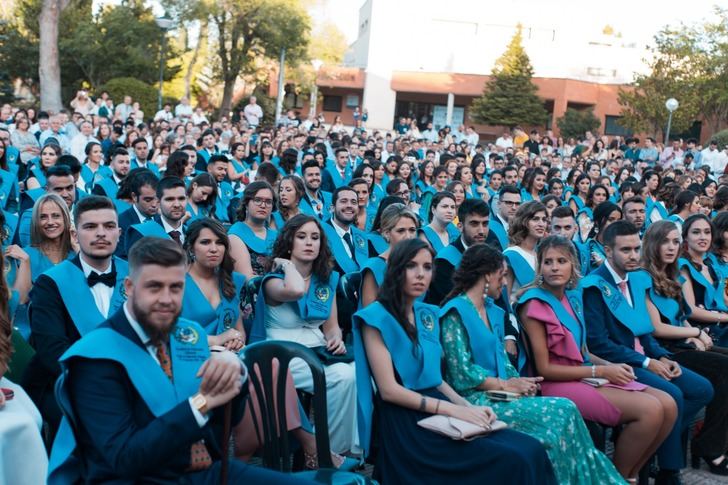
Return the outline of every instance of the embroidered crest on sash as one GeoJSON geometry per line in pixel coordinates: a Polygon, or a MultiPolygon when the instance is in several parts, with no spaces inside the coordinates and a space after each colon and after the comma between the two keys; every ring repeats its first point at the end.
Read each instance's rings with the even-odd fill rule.
{"type": "Polygon", "coordinates": [[[174,336],[175,340],[181,343],[187,344],[194,345],[198,342],[199,338],[199,334],[194,328],[190,327],[180,327],[178,326],[175,331],[174,336]]]}
{"type": "Polygon", "coordinates": [[[223,317],[222,316],[223,327],[226,329],[232,328],[234,324],[234,320],[235,314],[233,310],[229,308],[228,308],[224,310],[223,317]]]}
{"type": "Polygon", "coordinates": [[[582,310],[580,306],[580,304],[577,297],[571,297],[570,299],[569,297],[569,302],[574,312],[577,316],[581,316],[582,310]]]}
{"type": "Polygon", "coordinates": [[[423,325],[426,330],[431,331],[434,329],[435,322],[433,314],[428,310],[424,309],[420,311],[420,320],[422,321],[423,325]]]}
{"type": "Polygon", "coordinates": [[[607,298],[611,298],[612,294],[612,290],[608,284],[606,283],[602,283],[601,288],[602,292],[603,292],[605,297],[607,298]]]}
{"type": "Polygon", "coordinates": [[[329,287],[324,285],[319,285],[321,286],[317,286],[314,292],[314,295],[316,299],[324,303],[328,301],[331,295],[331,291],[329,287]]]}
{"type": "Polygon", "coordinates": [[[122,283],[119,287],[119,293],[121,297],[125,300],[129,299],[128,298],[125,287],[126,286],[122,283]]]}
{"type": "Polygon", "coordinates": [[[357,233],[354,238],[356,246],[360,249],[364,249],[366,245],[366,243],[364,239],[359,235],[357,233]]]}

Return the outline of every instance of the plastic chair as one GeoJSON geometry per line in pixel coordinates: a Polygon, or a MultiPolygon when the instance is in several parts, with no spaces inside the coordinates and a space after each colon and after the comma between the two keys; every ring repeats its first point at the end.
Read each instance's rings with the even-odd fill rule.
{"type": "Polygon", "coordinates": [[[5,376],[10,380],[14,382],[20,382],[27,366],[35,353],[34,349],[30,345],[22,336],[18,330],[14,328],[12,331],[11,339],[14,350],[9,363],[9,369],[5,376]]]}
{"type": "Polygon", "coordinates": [[[351,344],[352,326],[352,316],[357,310],[362,277],[360,272],[352,272],[343,275],[340,277],[336,292],[337,302],[337,314],[339,325],[342,330],[344,341],[351,344]]]}
{"type": "MultiPolygon", "coordinates": [[[[291,472],[292,463],[285,408],[286,381],[289,364],[293,358],[300,358],[308,365],[312,373],[314,389],[312,401],[316,420],[315,440],[320,470],[298,473],[294,475],[311,479],[320,483],[353,484],[370,484],[376,482],[358,474],[334,470],[330,450],[327,413],[326,381],[324,367],[314,352],[310,349],[297,343],[277,340],[269,340],[255,343],[245,348],[243,358],[248,370],[249,378],[253,384],[259,410],[264,413],[260,420],[262,429],[262,459],[265,467],[284,472],[291,472]],[[273,360],[278,360],[278,367],[274,375],[273,360]]],[[[253,414],[253,420],[256,424],[259,420],[253,414]]],[[[254,406],[249,406],[250,411],[254,413],[254,406]]]]}

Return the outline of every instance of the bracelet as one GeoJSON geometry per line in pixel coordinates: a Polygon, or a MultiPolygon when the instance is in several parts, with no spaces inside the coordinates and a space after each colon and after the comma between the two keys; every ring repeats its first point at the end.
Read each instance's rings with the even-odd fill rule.
{"type": "Polygon", "coordinates": [[[436,407],[435,414],[439,414],[439,407],[441,402],[442,401],[438,399],[436,405],[436,407]]]}
{"type": "Polygon", "coordinates": [[[596,365],[593,365],[591,368],[591,374],[592,378],[596,378],[596,365]]]}
{"type": "Polygon", "coordinates": [[[699,332],[695,338],[698,338],[698,340],[701,336],[703,332],[703,330],[702,329],[698,329],[699,331],[699,332]]]}
{"type": "Polygon", "coordinates": [[[422,395],[419,409],[421,411],[425,411],[427,402],[425,397],[423,396],[422,395]]]}

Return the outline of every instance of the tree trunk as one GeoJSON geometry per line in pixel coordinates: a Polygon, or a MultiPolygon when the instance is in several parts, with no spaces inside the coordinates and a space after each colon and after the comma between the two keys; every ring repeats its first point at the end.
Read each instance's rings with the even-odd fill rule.
{"type": "Polygon", "coordinates": [[[58,44],[59,28],[59,22],[61,13],[68,4],[70,0],[43,0],[41,11],[39,17],[40,36],[39,51],[40,109],[46,111],[59,112],[63,105],[61,97],[61,77],[58,44]]]}
{"type": "Polygon", "coordinates": [[[234,89],[237,78],[237,72],[233,76],[226,76],[224,83],[223,95],[218,115],[219,119],[224,116],[229,116],[231,108],[234,89]]]}
{"type": "Polygon", "coordinates": [[[191,85],[193,70],[199,55],[203,42],[207,43],[207,22],[201,22],[197,44],[194,50],[193,55],[188,65],[184,80],[184,84],[185,92],[184,96],[190,99],[191,91],[191,85]]]}

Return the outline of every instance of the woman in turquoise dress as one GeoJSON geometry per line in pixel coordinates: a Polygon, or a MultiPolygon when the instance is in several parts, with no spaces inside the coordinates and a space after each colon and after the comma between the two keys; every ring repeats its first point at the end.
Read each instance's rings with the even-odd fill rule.
{"type": "Polygon", "coordinates": [[[187,203],[186,210],[189,222],[199,219],[209,217],[215,217],[215,211],[218,188],[213,177],[207,173],[201,173],[192,179],[187,188],[187,203]]]}
{"type": "Polygon", "coordinates": [[[467,249],[460,264],[453,276],[454,285],[447,302],[440,311],[441,340],[446,362],[445,379],[454,390],[474,405],[491,407],[513,429],[531,435],[544,445],[554,467],[558,481],[562,484],[590,484],[625,483],[607,457],[595,449],[588,431],[576,406],[569,399],[554,397],[534,397],[542,377],[522,378],[510,363],[503,346],[504,332],[504,312],[493,300],[501,295],[504,272],[504,259],[500,252],[487,244],[477,244],[467,249]],[[486,394],[488,390],[513,392],[522,396],[513,402],[493,401],[486,394]]]}
{"type": "Polygon", "coordinates": [[[377,256],[368,259],[361,268],[362,281],[359,302],[359,308],[365,307],[376,299],[379,289],[383,282],[387,261],[392,247],[401,241],[417,237],[418,220],[417,216],[403,204],[397,203],[388,206],[382,213],[381,220],[381,229],[382,235],[389,244],[388,248],[377,256]]]}
{"type": "Polygon", "coordinates": [[[227,230],[230,238],[230,249],[231,255],[235,262],[235,270],[245,275],[248,279],[265,274],[265,267],[277,235],[276,231],[268,227],[269,221],[274,203],[274,191],[271,185],[264,181],[257,181],[248,185],[244,191],[237,215],[237,221],[227,230]]]}
{"type": "Polygon", "coordinates": [[[234,351],[241,350],[245,337],[240,309],[240,292],[245,280],[245,276],[233,270],[234,264],[229,251],[229,239],[223,226],[218,222],[209,218],[204,218],[193,221],[187,229],[184,247],[188,257],[189,267],[186,278],[181,317],[197,322],[207,331],[209,345],[220,345],[234,351]]]}
{"type": "Polygon", "coordinates": [[[432,199],[428,216],[429,224],[421,229],[419,238],[429,243],[433,250],[436,254],[446,246],[457,239],[460,235],[460,231],[453,222],[457,214],[455,197],[452,193],[446,192],[438,192],[432,199]]]}
{"type": "Polygon", "coordinates": [[[373,418],[377,418],[378,450],[374,477],[384,483],[396,484],[405,483],[430,484],[455,483],[459,485],[493,483],[541,484],[546,485],[556,483],[553,469],[541,444],[532,437],[510,429],[500,430],[469,441],[457,441],[419,426],[418,421],[436,415],[457,418],[487,429],[497,417],[490,407],[473,406],[443,381],[440,368],[442,352],[439,340],[438,308],[418,301],[432,281],[433,253],[428,244],[418,238],[401,242],[393,248],[382,287],[377,300],[355,314],[354,319],[360,441],[366,453],[370,450],[373,418]]]}

